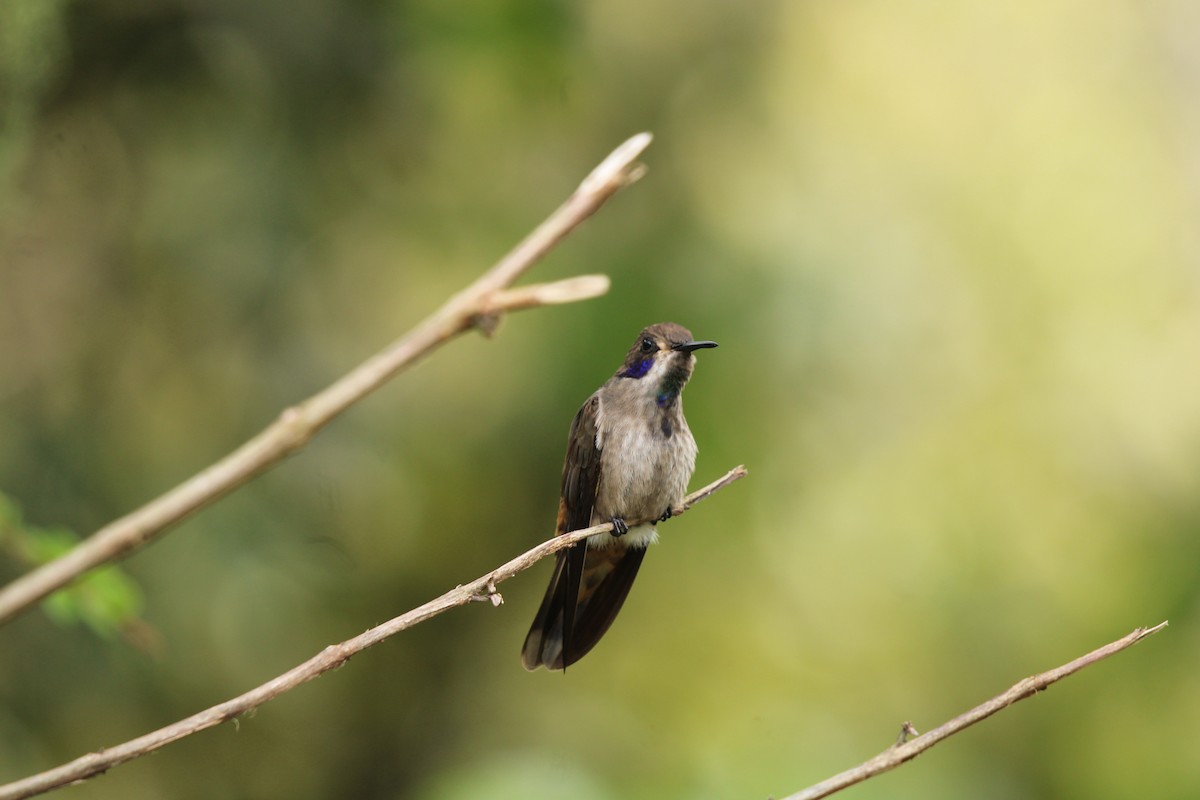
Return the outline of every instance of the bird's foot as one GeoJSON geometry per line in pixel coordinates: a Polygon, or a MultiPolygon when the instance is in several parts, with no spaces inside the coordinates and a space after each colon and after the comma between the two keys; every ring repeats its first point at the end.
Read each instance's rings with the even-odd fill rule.
{"type": "Polygon", "coordinates": [[[673,508],[669,505],[664,511],[658,518],[658,522],[669,520],[673,516],[674,512],[673,508]]]}
{"type": "Polygon", "coordinates": [[[614,517],[611,519],[614,529],[612,535],[615,537],[619,537],[627,533],[629,529],[627,523],[621,517],[614,517]]]}

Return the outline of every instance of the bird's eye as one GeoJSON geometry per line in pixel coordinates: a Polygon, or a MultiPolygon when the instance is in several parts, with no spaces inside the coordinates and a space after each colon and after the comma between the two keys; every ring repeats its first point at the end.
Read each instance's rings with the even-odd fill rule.
{"type": "Polygon", "coordinates": [[[649,353],[656,349],[655,342],[649,338],[643,338],[640,348],[642,353],[649,353]]]}

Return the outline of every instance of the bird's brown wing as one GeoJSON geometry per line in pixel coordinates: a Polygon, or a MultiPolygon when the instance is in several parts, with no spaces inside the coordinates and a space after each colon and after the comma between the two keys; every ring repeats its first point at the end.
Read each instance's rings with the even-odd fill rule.
{"type": "Polygon", "coordinates": [[[568,665],[582,658],[606,632],[622,607],[646,553],[645,547],[614,546],[586,549],[582,574],[581,589],[578,595],[573,625],[570,636],[564,642],[564,665],[568,665]]]}
{"type": "MultiPolygon", "coordinates": [[[[522,660],[525,667],[531,670],[542,664],[552,669],[561,669],[578,658],[581,653],[571,658],[575,650],[574,643],[575,614],[588,546],[582,542],[559,552],[551,582],[522,648],[522,660]]],[[[556,531],[557,535],[590,526],[600,474],[600,448],[597,443],[597,420],[600,402],[596,393],[580,408],[571,426],[564,466],[556,531]]]]}

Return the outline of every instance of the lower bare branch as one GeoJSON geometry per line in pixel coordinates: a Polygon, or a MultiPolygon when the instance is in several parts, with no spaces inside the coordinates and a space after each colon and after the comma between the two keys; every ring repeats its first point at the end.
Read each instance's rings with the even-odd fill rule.
{"type": "Polygon", "coordinates": [[[787,797],[782,800],[813,800],[823,798],[903,764],[939,742],[994,714],[1010,705],[1033,695],[1061,679],[1131,646],[1166,627],[1165,621],[1151,628],[1138,628],[1123,638],[1099,648],[1064,665],[1022,680],[1003,693],[939,726],[923,735],[907,740],[915,731],[911,723],[905,722],[900,738],[895,745],[863,763],[853,768],[787,797]]]}
{"type": "MultiPolygon", "coordinates": [[[[478,599],[488,599],[496,606],[500,601],[495,588],[497,584],[529,568],[539,560],[589,536],[613,531],[613,523],[605,523],[554,537],[470,583],[462,585],[421,606],[338,644],[329,646],[305,662],[245,693],[172,724],[119,745],[90,753],[53,769],[1,786],[0,800],[16,800],[33,796],[104,773],[110,768],[152,752],[172,742],[240,716],[344,663],[354,655],[402,631],[451,609],[478,599]]],[[[685,512],[697,503],[747,474],[744,466],[738,466],[716,481],[686,497],[676,515],[685,512]]],[[[628,520],[630,525],[652,520],[628,520]]]]}
{"type": "Polygon", "coordinates": [[[644,173],[635,160],[651,141],[650,133],[641,133],[624,142],[583,180],[569,198],[499,262],[397,341],[304,402],[284,411],[273,424],[214,464],[140,508],[103,527],[64,555],[35,569],[0,589],[0,625],[92,568],[135,551],[198,510],[228,494],[304,446],[323,426],[399,372],[461,333],[476,327],[490,333],[502,312],[587,299],[607,292],[608,278],[591,276],[521,289],[505,290],[558,242],[599,209],[609,197],[644,173]]]}

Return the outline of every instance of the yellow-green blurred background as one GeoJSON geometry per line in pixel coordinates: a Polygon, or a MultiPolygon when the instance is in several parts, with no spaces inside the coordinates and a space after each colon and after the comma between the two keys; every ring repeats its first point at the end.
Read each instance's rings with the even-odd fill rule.
{"type": "MultiPolygon", "coordinates": [[[[0,630],[0,779],[10,780],[145,732],[248,689],[322,649],[488,570],[551,534],[566,429],[580,402],[613,371],[641,325],[671,319],[722,345],[702,354],[685,402],[701,451],[694,486],[744,461],[752,475],[663,531],[616,626],[593,653],[565,676],[522,671],[517,652],[551,569],[548,562],[502,586],[503,607],[474,604],[420,625],[233,725],[200,734],[63,794],[79,798],[752,798],[795,791],[884,749],[907,718],[923,731],[1031,674],[1167,617],[1168,630],[850,794],[860,798],[1194,798],[1200,795],[1200,234],[1200,7],[1186,0],[1034,3],[841,2],[316,0],[3,0],[0,12],[0,486],[32,526],[64,526],[85,535],[188,477],[402,332],[479,273],[553,208],[603,155],[633,132],[654,131],[648,173],[534,270],[534,281],[604,271],[614,282],[604,299],[514,315],[493,341],[469,335],[403,375],[320,434],[308,449],[122,564],[141,592],[142,627],[108,638],[33,611],[0,630]]],[[[5,582],[24,569],[9,549],[0,562],[5,582]]]]}

